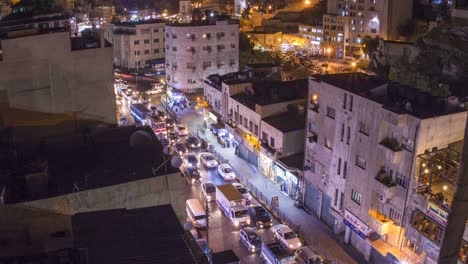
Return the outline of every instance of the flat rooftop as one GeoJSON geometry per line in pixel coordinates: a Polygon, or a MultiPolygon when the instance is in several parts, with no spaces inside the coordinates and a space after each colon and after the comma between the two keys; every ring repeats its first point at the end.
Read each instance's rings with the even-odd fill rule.
{"type": "Polygon", "coordinates": [[[118,27],[135,27],[138,25],[157,24],[163,24],[167,23],[167,21],[162,19],[152,19],[150,20],[146,20],[132,21],[115,23],[114,25],[118,27]]]}
{"type": "Polygon", "coordinates": [[[255,105],[259,105],[261,106],[285,102],[298,100],[307,98],[307,79],[299,79],[301,80],[285,81],[273,81],[269,80],[255,81],[252,82],[252,89],[246,89],[244,93],[233,95],[231,98],[255,111],[255,105]]]}
{"type": "Polygon", "coordinates": [[[451,114],[467,111],[456,104],[452,104],[448,102],[448,98],[436,96],[423,92],[413,87],[399,83],[382,80],[377,77],[361,73],[339,73],[341,74],[319,75],[315,75],[310,78],[318,82],[324,82],[344,90],[366,98],[382,105],[383,108],[398,114],[408,114],[420,119],[424,119],[451,114]]]}
{"type": "Polygon", "coordinates": [[[281,158],[279,158],[279,161],[283,164],[292,169],[292,168],[296,168],[297,169],[302,170],[304,166],[304,153],[300,153],[281,158]]]}
{"type": "Polygon", "coordinates": [[[163,206],[150,207],[127,210],[122,209],[109,210],[75,214],[72,218],[72,224],[75,244],[75,248],[83,248],[87,250],[87,264],[100,264],[104,263],[125,264],[137,263],[144,264],[166,263],[171,264],[188,264],[207,263],[202,254],[198,254],[197,249],[189,246],[190,237],[186,235],[171,205],[161,205],[163,206]]]}
{"type": "MultiPolygon", "coordinates": [[[[0,185],[7,185],[6,203],[15,203],[40,199],[63,195],[77,191],[93,189],[164,175],[164,167],[160,169],[153,176],[153,168],[156,168],[165,161],[161,143],[156,138],[150,127],[141,127],[129,126],[114,128],[84,128],[75,133],[70,133],[16,143],[14,149],[23,159],[19,166],[10,177],[0,179],[0,185]],[[45,185],[36,186],[31,189],[27,182],[26,175],[44,171],[44,165],[46,169],[45,185]]],[[[168,173],[176,172],[178,170],[167,165],[168,173]]],[[[29,131],[34,134],[34,127],[29,131]]]]}
{"type": "Polygon", "coordinates": [[[265,118],[262,120],[282,132],[285,133],[293,131],[305,129],[306,118],[306,114],[300,115],[298,113],[292,112],[288,112],[265,118]]]}
{"type": "Polygon", "coordinates": [[[203,20],[200,22],[194,21],[192,20],[191,22],[187,23],[170,23],[166,25],[169,27],[187,27],[206,26],[225,25],[238,25],[240,21],[234,19],[226,18],[222,17],[224,18],[219,18],[216,20],[203,20]]]}

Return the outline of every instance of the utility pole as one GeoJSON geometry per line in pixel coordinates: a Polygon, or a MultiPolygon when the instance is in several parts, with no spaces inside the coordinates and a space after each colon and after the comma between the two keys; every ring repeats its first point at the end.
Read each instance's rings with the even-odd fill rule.
{"type": "Polygon", "coordinates": [[[205,253],[207,257],[210,264],[212,263],[212,252],[209,246],[209,229],[210,215],[210,211],[208,201],[209,200],[205,198],[205,204],[206,220],[206,251],[205,253]]]}

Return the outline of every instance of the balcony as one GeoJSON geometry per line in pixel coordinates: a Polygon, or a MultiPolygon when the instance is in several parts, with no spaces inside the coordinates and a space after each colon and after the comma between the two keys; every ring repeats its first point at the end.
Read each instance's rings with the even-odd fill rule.
{"type": "Polygon", "coordinates": [[[318,141],[318,136],[315,132],[309,131],[309,136],[307,138],[309,143],[317,143],[318,141]]]}
{"type": "Polygon", "coordinates": [[[392,230],[394,222],[383,214],[375,210],[370,210],[369,213],[370,217],[369,226],[380,236],[386,235],[390,233],[392,230]]]}
{"type": "Polygon", "coordinates": [[[319,113],[319,105],[318,103],[314,104],[312,103],[310,106],[310,110],[314,112],[319,113]]]}
{"type": "Polygon", "coordinates": [[[275,156],[276,150],[277,149],[275,149],[270,146],[266,142],[262,140],[260,145],[262,150],[264,150],[268,154],[273,156],[274,154],[275,156]]]}
{"type": "Polygon", "coordinates": [[[394,138],[386,137],[380,142],[380,146],[381,145],[394,152],[398,152],[402,150],[401,145],[398,141],[398,140],[394,138]]]}
{"type": "Polygon", "coordinates": [[[388,188],[391,188],[397,186],[397,185],[393,180],[382,167],[381,170],[380,170],[375,178],[375,180],[376,180],[383,185],[388,188]]]}
{"type": "Polygon", "coordinates": [[[378,146],[379,151],[385,156],[385,160],[393,164],[397,164],[401,161],[402,151],[401,145],[400,145],[396,139],[387,137],[382,140],[378,146]]]}

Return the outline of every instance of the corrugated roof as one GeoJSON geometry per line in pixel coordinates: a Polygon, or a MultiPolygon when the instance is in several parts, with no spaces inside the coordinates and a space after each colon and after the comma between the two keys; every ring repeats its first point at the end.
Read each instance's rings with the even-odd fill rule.
{"type": "Polygon", "coordinates": [[[235,187],[231,184],[224,184],[216,187],[226,196],[228,196],[233,200],[237,200],[244,199],[244,198],[240,192],[238,191],[236,187],[235,187]]]}

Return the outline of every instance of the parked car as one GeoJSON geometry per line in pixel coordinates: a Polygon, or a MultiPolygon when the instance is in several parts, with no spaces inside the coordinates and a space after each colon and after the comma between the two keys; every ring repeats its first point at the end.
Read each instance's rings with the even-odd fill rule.
{"type": "Polygon", "coordinates": [[[242,184],[235,182],[236,183],[232,183],[232,184],[242,195],[246,200],[246,203],[249,204],[251,202],[252,198],[251,194],[249,192],[242,184]]]}
{"type": "Polygon", "coordinates": [[[207,198],[208,202],[215,201],[216,199],[216,186],[211,182],[205,182],[201,184],[202,193],[206,200],[207,198]]]}
{"type": "Polygon", "coordinates": [[[224,178],[224,180],[233,180],[237,177],[236,176],[233,170],[229,164],[227,164],[223,163],[225,164],[220,164],[218,167],[218,172],[220,176],[224,178]]]}
{"type": "Polygon", "coordinates": [[[198,161],[195,155],[189,153],[184,155],[183,163],[186,167],[190,167],[197,168],[198,166],[198,161]]]}
{"type": "Polygon", "coordinates": [[[174,152],[179,155],[182,156],[186,154],[187,153],[187,149],[183,143],[178,142],[174,144],[174,152]]]}
{"type": "Polygon", "coordinates": [[[199,141],[196,137],[192,136],[189,136],[186,141],[187,147],[191,149],[195,149],[201,147],[200,139],[199,141]]]}
{"type": "Polygon", "coordinates": [[[205,153],[200,153],[199,158],[200,156],[200,163],[206,168],[214,168],[218,166],[218,163],[215,158],[211,153],[203,152],[205,153]]]}
{"type": "Polygon", "coordinates": [[[166,120],[167,118],[166,112],[162,110],[157,110],[157,114],[162,120],[166,120]]]}
{"type": "Polygon", "coordinates": [[[246,246],[249,251],[253,253],[254,253],[260,250],[262,242],[260,236],[250,227],[246,227],[241,229],[240,229],[238,234],[240,242],[245,246],[246,246]]]}
{"type": "Polygon", "coordinates": [[[326,259],[322,256],[310,248],[306,246],[304,246],[296,250],[295,255],[295,259],[297,264],[330,264],[331,262],[330,260],[326,259]]]}
{"type": "Polygon", "coordinates": [[[295,250],[302,246],[302,244],[296,234],[287,226],[282,224],[279,224],[272,227],[271,226],[271,231],[272,231],[276,239],[286,248],[290,250],[295,250]]]}
{"type": "Polygon", "coordinates": [[[255,225],[260,228],[267,228],[272,226],[273,221],[266,209],[262,206],[258,204],[254,205],[253,205],[248,208],[249,214],[251,218],[251,223],[255,225]]]}
{"type": "Polygon", "coordinates": [[[174,144],[180,141],[179,136],[178,137],[177,133],[173,132],[168,132],[168,137],[169,139],[171,144],[174,144]]]}
{"type": "Polygon", "coordinates": [[[182,125],[176,125],[175,128],[175,130],[179,136],[187,136],[188,134],[188,132],[186,128],[182,125]]]}

